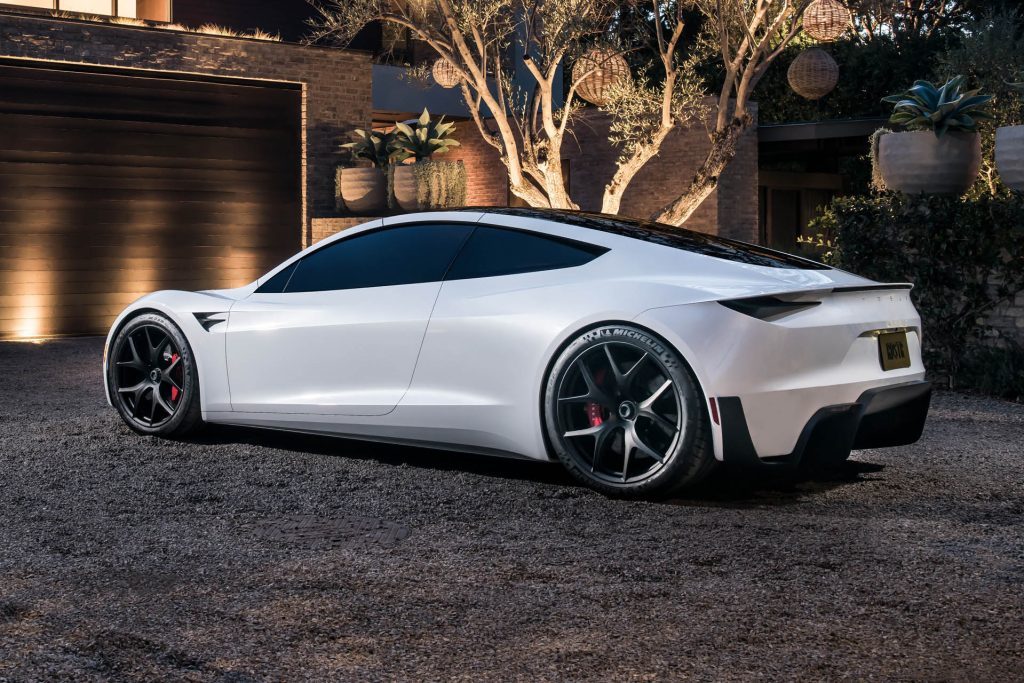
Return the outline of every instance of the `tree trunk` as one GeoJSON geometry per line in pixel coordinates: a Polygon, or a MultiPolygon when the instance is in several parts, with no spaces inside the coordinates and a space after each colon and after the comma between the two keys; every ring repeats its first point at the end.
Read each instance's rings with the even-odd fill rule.
{"type": "Polygon", "coordinates": [[[722,173],[735,156],[738,142],[741,136],[747,131],[753,120],[749,114],[730,120],[724,130],[714,132],[711,136],[711,147],[706,158],[695,174],[687,191],[675,200],[651,216],[652,220],[678,226],[683,225],[718,186],[720,177],[722,173]]]}

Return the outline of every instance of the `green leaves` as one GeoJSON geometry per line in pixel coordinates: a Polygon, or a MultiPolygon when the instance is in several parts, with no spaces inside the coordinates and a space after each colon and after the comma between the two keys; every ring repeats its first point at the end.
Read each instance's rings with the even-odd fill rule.
{"type": "Polygon", "coordinates": [[[951,130],[976,132],[978,121],[991,118],[984,107],[992,100],[992,96],[979,94],[979,89],[963,92],[965,77],[956,76],[940,87],[928,81],[918,80],[907,92],[886,97],[882,101],[894,105],[894,112],[890,119],[890,123],[901,126],[908,130],[933,130],[938,138],[951,130]]]}
{"type": "Polygon", "coordinates": [[[383,169],[394,160],[396,152],[395,146],[396,142],[394,133],[389,132],[357,129],[353,131],[353,135],[356,139],[352,142],[342,144],[341,148],[350,150],[353,159],[361,159],[369,161],[377,168],[383,169]]]}
{"type": "Polygon", "coordinates": [[[426,107],[417,119],[404,122],[396,122],[396,131],[395,144],[396,148],[402,156],[401,160],[413,157],[418,161],[428,159],[434,155],[444,153],[455,147],[461,146],[459,142],[450,137],[455,129],[455,124],[450,122],[445,123],[443,117],[436,121],[432,121],[426,107]]]}

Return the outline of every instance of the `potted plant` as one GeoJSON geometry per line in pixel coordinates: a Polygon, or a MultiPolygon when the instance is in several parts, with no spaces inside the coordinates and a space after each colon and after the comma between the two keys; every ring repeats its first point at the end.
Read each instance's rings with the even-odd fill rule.
{"type": "Polygon", "coordinates": [[[981,140],[977,130],[977,121],[989,117],[984,108],[992,96],[979,95],[977,90],[964,92],[963,88],[964,78],[958,75],[940,87],[928,81],[918,80],[907,93],[887,97],[882,101],[894,104],[894,113],[889,122],[904,128],[902,132],[883,131],[876,135],[873,144],[873,158],[876,174],[887,188],[910,194],[962,194],[973,184],[979,173],[982,160],[981,140]]]}
{"type": "Polygon", "coordinates": [[[339,167],[336,176],[336,196],[347,211],[356,215],[379,212],[387,207],[387,183],[385,172],[394,152],[394,134],[368,130],[355,130],[354,135],[356,139],[352,142],[343,144],[342,148],[350,149],[353,160],[364,160],[370,162],[370,167],[339,167]]]}
{"type": "MultiPolygon", "coordinates": [[[[997,128],[996,135],[995,160],[1001,178],[1004,184],[1019,192],[1024,192],[1024,125],[1014,125],[997,128]]],[[[1024,97],[1024,82],[1010,85],[1024,97]]]]}
{"type": "Polygon", "coordinates": [[[391,167],[389,196],[397,206],[406,211],[457,206],[465,205],[466,179],[465,167],[461,161],[450,162],[432,160],[433,155],[442,154],[459,145],[451,136],[455,129],[454,123],[445,123],[443,117],[436,121],[431,120],[428,110],[424,109],[420,117],[410,121],[396,123],[395,152],[394,161],[404,161],[412,159],[414,163],[400,163],[391,167]]]}

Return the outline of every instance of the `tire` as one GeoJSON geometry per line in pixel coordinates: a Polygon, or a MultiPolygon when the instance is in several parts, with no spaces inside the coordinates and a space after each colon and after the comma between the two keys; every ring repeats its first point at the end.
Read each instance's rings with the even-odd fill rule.
{"type": "Polygon", "coordinates": [[[544,423],[548,439],[558,459],[578,482],[608,495],[635,498],[663,498],[700,482],[716,467],[705,400],[690,367],[672,347],[645,330],[627,325],[605,325],[581,334],[564,348],[553,364],[544,389],[544,423]]]}
{"type": "Polygon", "coordinates": [[[154,313],[144,313],[128,320],[116,335],[109,349],[106,372],[111,401],[126,424],[137,433],[168,438],[181,438],[193,432],[202,424],[199,380],[193,351],[181,330],[164,316],[154,313]]]}

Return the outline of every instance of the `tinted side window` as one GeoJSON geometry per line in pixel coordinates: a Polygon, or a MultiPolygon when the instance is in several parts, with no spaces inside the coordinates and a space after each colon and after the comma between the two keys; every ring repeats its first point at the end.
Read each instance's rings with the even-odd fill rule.
{"type": "Polygon", "coordinates": [[[474,232],[452,266],[446,279],[451,280],[487,277],[540,271],[572,267],[585,264],[606,252],[607,248],[526,232],[481,226],[474,232]]]}
{"type": "Polygon", "coordinates": [[[511,208],[491,208],[489,213],[545,219],[619,235],[716,258],[765,267],[812,270],[831,270],[829,266],[793,255],[756,245],[697,232],[669,225],[608,215],[574,211],[545,209],[511,208]]]}
{"type": "Polygon", "coordinates": [[[258,293],[281,293],[285,291],[285,288],[298,264],[298,260],[278,273],[268,280],[261,286],[257,290],[258,293]]]}
{"type": "Polygon", "coordinates": [[[438,224],[401,226],[374,231],[341,240],[312,253],[299,262],[285,289],[286,293],[338,290],[431,282],[442,280],[457,252],[473,228],[471,224],[438,224]]]}

